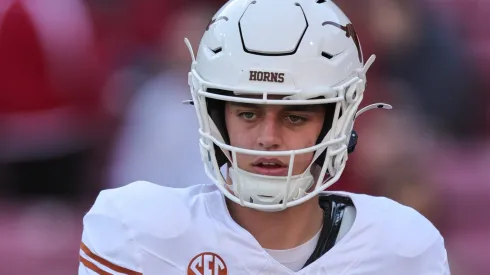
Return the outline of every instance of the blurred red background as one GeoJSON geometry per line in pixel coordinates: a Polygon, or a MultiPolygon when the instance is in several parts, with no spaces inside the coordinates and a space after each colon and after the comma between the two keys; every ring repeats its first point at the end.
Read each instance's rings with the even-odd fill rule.
{"type": "MultiPolygon", "coordinates": [[[[182,39],[187,36],[195,47],[212,15],[225,1],[111,0],[0,0],[0,274],[20,275],[35,274],[77,274],[78,252],[83,216],[101,189],[121,186],[135,180],[146,180],[165,185],[181,187],[208,181],[203,172],[198,149],[197,121],[193,110],[182,105],[181,101],[189,98],[187,75],[191,59],[182,39]]],[[[360,119],[357,125],[359,144],[342,179],[331,188],[385,196],[416,208],[433,222],[446,238],[453,275],[487,275],[490,268],[488,257],[490,250],[490,217],[486,212],[490,207],[490,82],[490,32],[488,28],[490,1],[480,0],[340,0],[336,1],[357,27],[365,56],[376,53],[377,59],[370,71],[365,104],[381,100],[395,106],[389,113],[375,112],[360,119]]]]}

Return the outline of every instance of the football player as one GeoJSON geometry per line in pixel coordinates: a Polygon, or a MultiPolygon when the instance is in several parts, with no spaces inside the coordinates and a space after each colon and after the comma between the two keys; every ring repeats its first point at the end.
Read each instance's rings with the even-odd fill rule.
{"type": "MultiPolygon", "coordinates": [[[[195,58],[190,43],[186,40],[192,56],[192,64],[188,79],[194,107],[199,121],[200,145],[204,169],[213,183],[178,189],[159,186],[148,182],[136,182],[120,188],[102,191],[91,209],[84,218],[84,229],[80,252],[79,274],[214,275],[288,274],[443,275],[450,274],[443,238],[433,225],[416,211],[386,198],[342,192],[324,191],[339,179],[345,167],[348,155],[356,147],[357,135],[353,129],[355,120],[364,110],[392,107],[385,104],[374,104],[359,110],[366,84],[366,72],[374,60],[374,55],[365,61],[354,26],[339,8],[329,0],[234,0],[227,3],[220,9],[207,26],[195,58]]],[[[193,173],[183,168],[182,173],[193,173]]]]}

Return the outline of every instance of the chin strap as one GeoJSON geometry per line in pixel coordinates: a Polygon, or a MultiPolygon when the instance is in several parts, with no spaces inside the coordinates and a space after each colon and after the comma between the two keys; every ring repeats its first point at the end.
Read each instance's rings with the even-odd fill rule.
{"type": "Polygon", "coordinates": [[[348,206],[354,206],[350,198],[336,195],[320,195],[319,200],[320,207],[323,209],[324,213],[323,225],[317,245],[315,249],[303,267],[304,268],[322,256],[327,252],[335,245],[343,219],[344,211],[348,206]]]}

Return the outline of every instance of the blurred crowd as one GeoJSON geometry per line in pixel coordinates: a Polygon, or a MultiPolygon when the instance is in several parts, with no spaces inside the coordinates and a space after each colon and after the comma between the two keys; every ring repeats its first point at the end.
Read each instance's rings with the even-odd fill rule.
{"type": "MultiPolygon", "coordinates": [[[[195,49],[208,22],[224,0],[177,1],[157,0],[0,0],[0,274],[18,275],[37,274],[41,275],[76,274],[82,218],[101,189],[121,186],[136,180],[145,180],[168,186],[179,187],[208,182],[199,156],[197,124],[194,109],[180,103],[190,97],[187,76],[191,60],[183,38],[188,37],[195,49]]],[[[490,271],[490,138],[490,21],[490,0],[336,0],[337,4],[344,10],[356,26],[365,56],[375,53],[378,57],[369,72],[365,103],[386,102],[394,106],[394,110],[373,112],[358,120],[359,143],[341,180],[332,189],[386,196],[416,208],[434,223],[445,237],[453,275],[488,275],[490,271]]]]}

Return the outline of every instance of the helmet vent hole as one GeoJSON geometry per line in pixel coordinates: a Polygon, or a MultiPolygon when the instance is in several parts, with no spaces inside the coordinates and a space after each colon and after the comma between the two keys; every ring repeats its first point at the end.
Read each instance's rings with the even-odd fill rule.
{"type": "Polygon", "coordinates": [[[332,59],[333,57],[333,55],[325,52],[322,52],[321,55],[326,58],[328,59],[332,59]]]}
{"type": "Polygon", "coordinates": [[[215,54],[217,54],[221,52],[222,51],[222,47],[218,47],[214,49],[210,49],[212,48],[209,49],[215,54]]]}
{"type": "Polygon", "coordinates": [[[317,0],[316,2],[317,4],[321,4],[326,2],[326,0],[317,0]]]}

